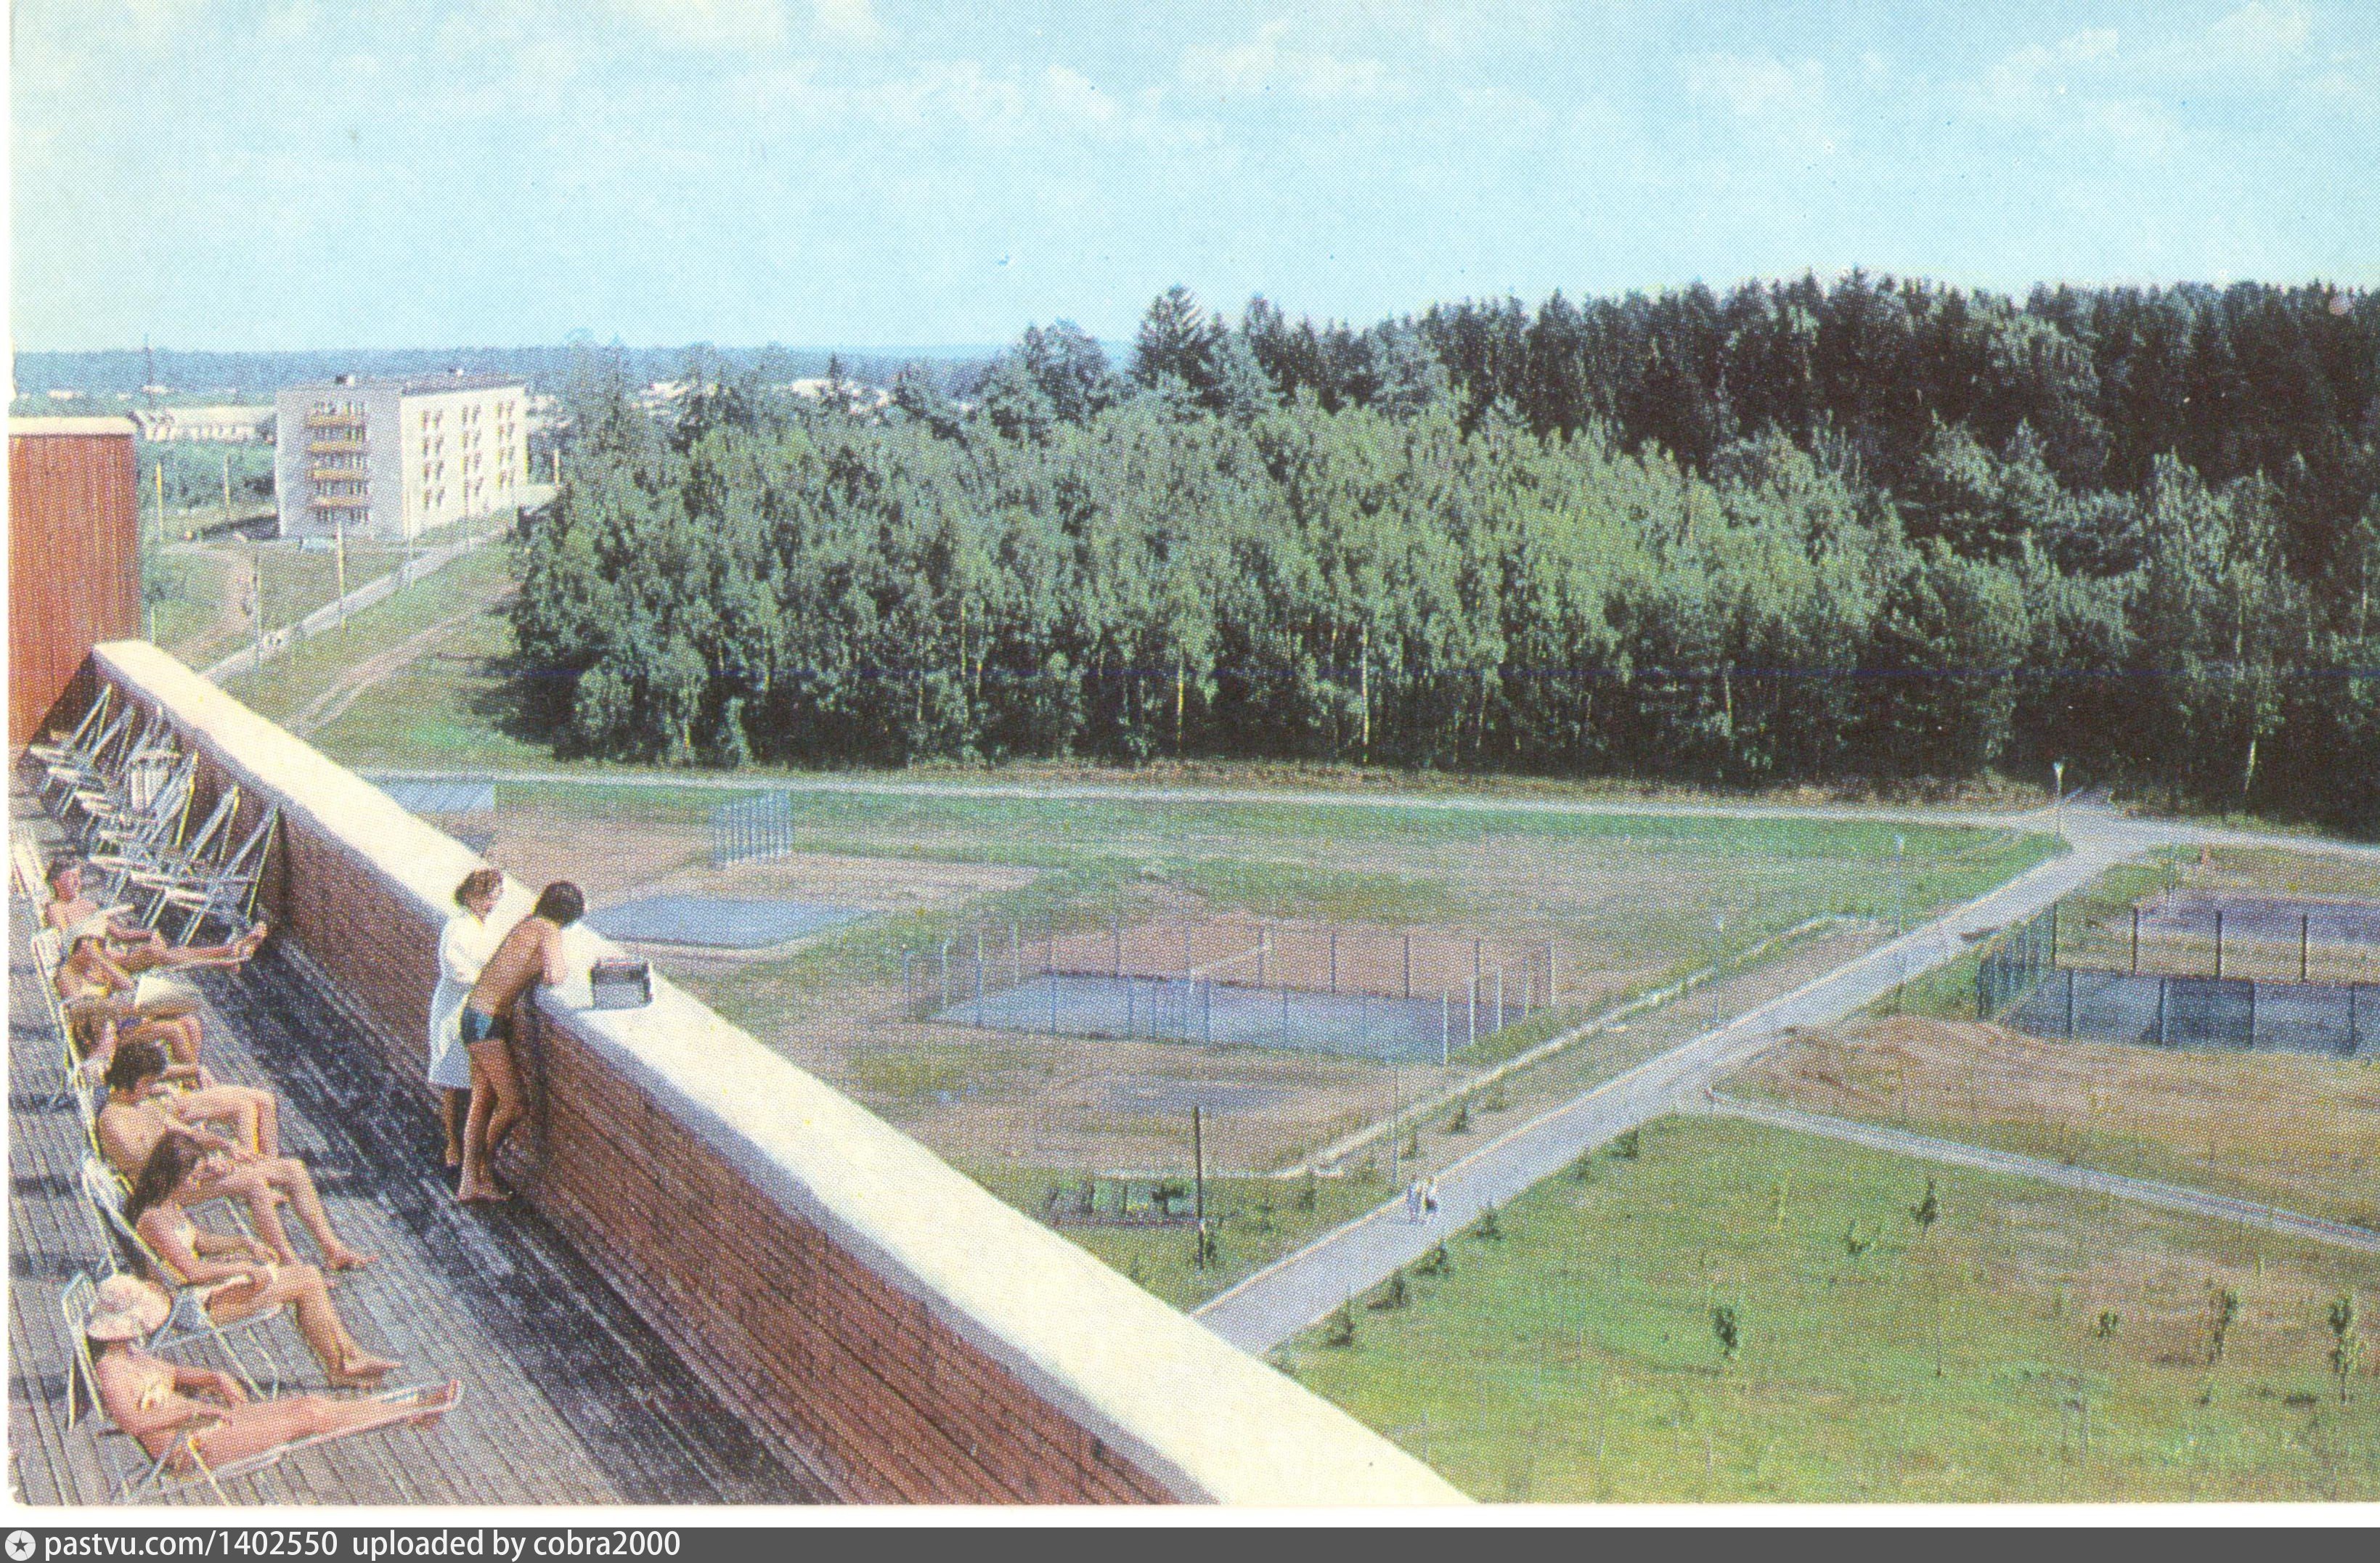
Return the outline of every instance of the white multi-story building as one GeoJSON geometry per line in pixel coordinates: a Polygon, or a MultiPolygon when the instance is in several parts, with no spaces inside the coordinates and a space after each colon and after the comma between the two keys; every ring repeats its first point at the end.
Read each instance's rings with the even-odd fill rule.
{"type": "Polygon", "coordinates": [[[352,535],[403,540],[457,521],[516,508],[526,476],[525,387],[516,380],[459,374],[402,381],[358,381],[353,377],[283,389],[276,403],[276,488],[281,534],[286,536],[352,535]]]}

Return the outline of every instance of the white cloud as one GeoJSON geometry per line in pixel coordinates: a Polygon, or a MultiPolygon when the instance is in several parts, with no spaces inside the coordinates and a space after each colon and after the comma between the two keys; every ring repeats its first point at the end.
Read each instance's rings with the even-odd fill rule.
{"type": "Polygon", "coordinates": [[[1276,20],[1264,26],[1252,41],[1222,49],[1194,45],[1184,53],[1182,79],[1192,87],[1226,95],[1257,96],[1278,89],[1309,102],[1402,99],[1410,91],[1404,79],[1377,58],[1353,58],[1285,45],[1289,23],[1276,20]]]}
{"type": "Polygon", "coordinates": [[[889,37],[888,31],[873,12],[872,0],[813,0],[814,13],[819,30],[830,37],[847,42],[868,44],[882,42],[889,37]]]}
{"type": "Polygon", "coordinates": [[[2292,0],[2268,6],[2262,0],[2254,0],[2216,21],[2209,30],[2212,41],[2231,57],[2260,65],[2276,64],[2302,52],[2312,33],[2312,20],[2305,7],[2292,0]]]}
{"type": "Polygon", "coordinates": [[[1072,118],[1101,125],[1114,121],[1120,110],[1112,97],[1103,93],[1083,74],[1054,63],[1044,71],[1043,96],[1052,108],[1072,118]]]}
{"type": "Polygon", "coordinates": [[[1992,68],[1983,87],[1986,102],[2005,114],[2031,117],[2052,101],[2065,95],[2080,67],[2086,72],[2097,62],[2112,61],[2119,49],[2119,33],[2113,29],[2096,29],[2071,34],[2050,45],[2030,45],[2008,55],[1992,68]]]}
{"type": "Polygon", "coordinates": [[[1684,67],[1687,87],[1694,96],[1721,104],[1739,116],[1748,118],[1807,118],[1824,112],[1827,94],[1824,68],[1817,61],[1807,60],[1790,66],[1769,55],[1749,56],[1714,53],[1691,61],[1684,67]]]}
{"type": "Polygon", "coordinates": [[[770,47],[782,42],[787,30],[782,0],[611,0],[615,11],[639,23],[667,42],[689,48],[735,50],[770,47]]]}

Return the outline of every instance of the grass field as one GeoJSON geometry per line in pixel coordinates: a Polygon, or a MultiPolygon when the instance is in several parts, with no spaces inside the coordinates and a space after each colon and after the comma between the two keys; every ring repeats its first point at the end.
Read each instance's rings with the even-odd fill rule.
{"type": "Polygon", "coordinates": [[[1402,1308],[1353,1307],[1354,1343],[1334,1347],[1312,1331],[1280,1352],[1290,1372],[1484,1499],[1552,1501],[2002,1501],[2373,1498],[2380,1496],[2380,1391],[2368,1357],[2342,1405],[2326,1361],[2325,1303],[2351,1292],[2367,1321],[2380,1302],[2375,1267],[2272,1237],[2081,1198],[2043,1185],[1946,1170],[1740,1122],[1670,1119],[1646,1126],[1635,1161],[1599,1155],[1585,1180],[1558,1176],[1499,1213],[1500,1238],[1453,1238],[1448,1275],[1411,1277],[1402,1308]],[[2211,1362],[2210,1308],[2221,1287],[2239,1302],[2220,1363],[2211,1362]],[[1729,1361],[1713,1322],[1717,1308],[1734,1310],[1740,1352],[1729,1361]],[[1935,1180],[1939,1220],[1923,1235],[1910,1213],[1935,1180]]]}
{"type": "MultiPolygon", "coordinates": [[[[333,631],[298,643],[261,670],[231,680],[229,691],[272,720],[285,721],[327,692],[350,671],[386,655],[434,625],[488,603],[509,584],[509,563],[504,545],[498,542],[455,560],[425,579],[401,588],[381,603],[351,617],[345,631],[333,631]]],[[[360,584],[351,557],[349,589],[360,584]]],[[[444,650],[443,638],[425,653],[432,657],[444,650]]],[[[384,568],[393,568],[403,555],[389,554],[384,568]]]]}
{"type": "Polygon", "coordinates": [[[1741,1095],[2114,1172],[2200,1187],[2380,1230],[2380,1064],[2291,1055],[2175,1052],[2106,1043],[2046,1041],[1996,1026],[1911,1019],[1864,1021],[1837,1036],[1798,1036],[1742,1072],[1726,1088],[1741,1095]]]}
{"type": "MultiPolygon", "coordinates": [[[[1826,912],[1876,918],[1900,900],[1911,913],[1978,894],[2054,849],[2046,839],[1861,823],[1550,815],[1518,811],[796,794],[796,854],[722,873],[708,867],[706,817],[725,794],[697,790],[503,785],[490,856],[525,878],[577,878],[599,906],[643,890],[781,896],[875,907],[884,915],[787,955],[672,967],[721,1012],[965,1166],[1119,1169],[1173,1165],[1191,1095],[1231,1087],[1209,1144],[1219,1169],[1269,1170],[1465,1078],[1527,1038],[1400,1072],[1364,1060],[1163,1043],[1022,1036],[901,1013],[901,949],[925,952],[986,921],[996,950],[1012,917],[1030,927],[1169,929],[1227,916],[1308,919],[1512,949],[1559,948],[1563,1001],[1530,1037],[1826,912]],[[1896,886],[1890,842],[1907,837],[1906,884],[1896,886]],[[1177,1103],[1154,1115],[1133,1107],[1142,1098],[1177,1103]]],[[[1585,1043],[1510,1089],[1512,1110],[1609,1076],[1673,1039],[1658,1015],[1585,1043]]],[[[1874,942],[1868,923],[1789,950],[1735,980],[1732,1002],[1750,1002],[1874,942]]],[[[1468,1144],[1445,1134],[1433,1156],[1468,1144]]]]}

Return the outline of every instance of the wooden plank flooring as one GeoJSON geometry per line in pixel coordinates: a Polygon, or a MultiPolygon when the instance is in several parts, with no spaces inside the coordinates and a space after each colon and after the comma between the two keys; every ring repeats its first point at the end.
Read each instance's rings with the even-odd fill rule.
{"type": "MultiPolygon", "coordinates": [[[[400,1381],[465,1380],[465,1403],[434,1429],[400,1428],[307,1452],[228,1488],[235,1502],[431,1505],[793,1503],[824,1500],[823,1486],[760,1444],[544,1222],[519,1206],[465,1208],[453,1203],[434,1123],[358,1028],[366,1023],[301,953],[270,951],[241,974],[204,972],[208,1063],[219,1075],[281,1094],[284,1150],[308,1162],[342,1236],[381,1260],[340,1280],[333,1295],[366,1348],[403,1359],[400,1381]]],[[[18,904],[9,919],[9,1479],[19,1500],[33,1505],[104,1503],[108,1487],[89,1421],[67,1428],[62,1407],[69,1350],[57,1305],[67,1280],[103,1263],[100,1242],[74,1190],[84,1143],[73,1109],[45,1107],[58,1071],[27,940],[36,910],[18,904]]],[[[321,1372],[285,1320],[261,1331],[288,1389],[321,1389],[321,1372]]],[[[43,860],[58,843],[55,830],[12,795],[12,830],[31,835],[43,860]]],[[[313,1257],[310,1240],[291,1222],[301,1254],[313,1257]]]]}

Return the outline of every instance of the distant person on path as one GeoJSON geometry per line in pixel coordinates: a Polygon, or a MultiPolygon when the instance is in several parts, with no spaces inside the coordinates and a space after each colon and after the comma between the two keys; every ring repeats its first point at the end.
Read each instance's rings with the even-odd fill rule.
{"type": "Polygon", "coordinates": [[[117,921],[113,914],[121,908],[102,909],[83,892],[81,862],[69,855],[54,859],[46,872],[52,897],[43,909],[44,925],[72,941],[95,932],[105,939],[107,954],[129,973],[137,974],[156,966],[237,965],[249,959],[267,935],[268,927],[261,922],[233,944],[183,948],[170,945],[156,929],[117,921]]]}
{"type": "Polygon", "coordinates": [[[446,921],[438,945],[439,976],[431,1002],[427,1073],[431,1084],[440,1089],[445,1166],[452,1169],[462,1166],[465,1130],[472,1084],[469,1050],[463,1042],[461,1015],[468,996],[500,941],[501,934],[488,922],[503,894],[504,878],[499,870],[482,867],[465,877],[453,894],[459,911],[446,921]]]}
{"type": "Polygon", "coordinates": [[[1437,1182],[1434,1177],[1426,1179],[1422,1181],[1422,1213],[1426,1218],[1435,1218],[1439,1211],[1439,1201],[1437,1182]]]}
{"type": "Polygon", "coordinates": [[[1423,1192],[1423,1181],[1417,1178],[1408,1183],[1404,1190],[1404,1202],[1405,1217],[1408,1222],[1418,1223],[1422,1218],[1423,1192]]]}
{"type": "Polygon", "coordinates": [[[555,987],[568,980],[562,933],[584,913],[584,898],[577,885],[556,880],[543,890],[530,916],[509,931],[485,964],[460,1013],[461,1037],[468,1049],[472,1081],[458,1200],[468,1203],[494,1202],[509,1197],[494,1184],[491,1162],[522,1115],[518,1079],[507,1044],[516,1034],[519,1003],[540,981],[555,987]]]}

